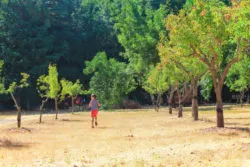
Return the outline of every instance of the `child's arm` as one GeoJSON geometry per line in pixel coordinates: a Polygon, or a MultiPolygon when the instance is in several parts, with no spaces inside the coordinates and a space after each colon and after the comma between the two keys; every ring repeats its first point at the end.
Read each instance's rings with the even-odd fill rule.
{"type": "Polygon", "coordinates": [[[98,107],[100,107],[100,104],[98,100],[98,107]]]}
{"type": "Polygon", "coordinates": [[[88,106],[91,107],[92,105],[92,100],[91,100],[88,106]]]}

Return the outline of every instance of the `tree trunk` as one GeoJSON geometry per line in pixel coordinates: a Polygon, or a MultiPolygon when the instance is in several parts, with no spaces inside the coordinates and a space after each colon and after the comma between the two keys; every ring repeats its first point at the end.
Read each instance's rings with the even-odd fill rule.
{"type": "Polygon", "coordinates": [[[15,97],[13,94],[14,93],[10,93],[11,96],[13,101],[14,101],[15,106],[17,110],[17,127],[20,128],[21,128],[21,106],[20,108],[15,97]]]}
{"type": "Polygon", "coordinates": [[[40,109],[40,114],[39,123],[42,123],[42,114],[43,104],[41,104],[40,109]]]}
{"type": "Polygon", "coordinates": [[[181,99],[181,95],[179,89],[177,89],[178,98],[179,102],[179,108],[178,115],[179,119],[181,117],[183,117],[183,111],[181,99]]]}
{"type": "Polygon", "coordinates": [[[42,104],[40,106],[40,116],[39,123],[42,123],[42,112],[45,104],[48,100],[48,97],[46,100],[42,100],[42,104]]]}
{"type": "Polygon", "coordinates": [[[169,106],[169,114],[172,114],[173,102],[174,92],[171,88],[169,98],[168,100],[169,106]]]}
{"type": "Polygon", "coordinates": [[[160,106],[160,101],[161,95],[159,94],[157,95],[156,106],[155,107],[157,112],[159,112],[160,106]]]}
{"type": "Polygon", "coordinates": [[[222,91],[220,88],[216,88],[216,104],[217,120],[217,127],[224,127],[224,122],[223,109],[222,94],[221,95],[222,91]]]}
{"type": "Polygon", "coordinates": [[[72,106],[71,108],[72,112],[73,115],[75,107],[74,100],[76,98],[72,97],[72,106]]]}
{"type": "Polygon", "coordinates": [[[183,117],[183,108],[181,103],[179,106],[178,116],[179,118],[183,117]]]}
{"type": "Polygon", "coordinates": [[[193,93],[192,104],[192,115],[195,121],[199,120],[198,119],[198,88],[197,81],[196,83],[193,79],[192,84],[193,93]]]}
{"type": "Polygon", "coordinates": [[[240,94],[240,106],[243,107],[243,102],[244,96],[244,92],[243,90],[240,94]]]}
{"type": "Polygon", "coordinates": [[[56,121],[58,118],[58,103],[57,98],[53,99],[55,100],[55,104],[56,114],[56,121]]]}
{"type": "Polygon", "coordinates": [[[172,102],[170,102],[169,105],[169,114],[172,114],[172,102]]]}
{"type": "Polygon", "coordinates": [[[18,112],[17,117],[17,124],[18,128],[21,128],[21,108],[19,106],[17,109],[18,112]]]}

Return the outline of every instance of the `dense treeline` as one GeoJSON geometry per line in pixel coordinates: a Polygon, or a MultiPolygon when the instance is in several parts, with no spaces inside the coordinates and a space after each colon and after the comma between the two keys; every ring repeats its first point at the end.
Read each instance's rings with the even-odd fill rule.
{"type": "Polygon", "coordinates": [[[121,48],[117,40],[111,24],[101,20],[101,14],[97,11],[93,5],[82,5],[82,0],[52,0],[54,1],[46,0],[10,0],[1,2],[1,8],[0,41],[1,45],[0,52],[0,58],[5,61],[3,73],[8,83],[19,79],[19,72],[25,72],[31,74],[30,87],[21,92],[16,96],[22,96],[22,102],[27,104],[27,100],[31,104],[38,101],[35,89],[36,83],[36,79],[47,71],[48,63],[53,63],[58,64],[60,77],[66,77],[72,80],[81,79],[87,87],[89,78],[81,73],[84,66],[84,61],[92,59],[97,52],[105,50],[109,56],[119,58],[119,53],[121,48]],[[31,96],[35,98],[28,99],[31,96]]]}
{"type": "MultiPolygon", "coordinates": [[[[213,89],[216,98],[217,126],[223,127],[223,89],[225,85],[232,91],[240,92],[242,99],[249,86],[248,77],[243,77],[247,72],[248,68],[249,44],[249,2],[245,0],[238,1],[220,0],[206,1],[202,0],[86,0],[0,0],[0,57],[4,63],[1,74],[3,86],[20,81],[20,72],[30,74],[29,87],[15,92],[17,99],[22,99],[21,103],[31,104],[35,106],[39,98],[36,90],[38,77],[46,73],[49,64],[57,64],[59,79],[66,78],[71,81],[81,82],[90,92],[96,93],[105,108],[119,107],[132,91],[145,90],[151,97],[152,103],[156,105],[157,112],[162,101],[162,96],[167,93],[169,106],[169,113],[172,114],[172,102],[175,101],[174,97],[178,97],[179,107],[178,117],[182,117],[182,106],[186,99],[191,96],[194,121],[198,119],[198,107],[199,87],[204,98],[208,100],[213,89]]],[[[58,90],[54,98],[57,109],[57,104],[60,93],[63,89],[58,81],[58,90]]],[[[73,82],[63,81],[64,86],[68,89],[73,82]]]]}
{"type": "MultiPolygon", "coordinates": [[[[25,106],[33,105],[37,105],[39,101],[35,88],[36,84],[36,79],[47,71],[49,63],[57,63],[60,77],[65,77],[71,80],[81,79],[85,86],[88,86],[89,79],[88,75],[83,75],[82,70],[85,66],[84,62],[93,58],[99,51],[105,51],[109,57],[113,57],[119,60],[126,60],[120,54],[125,50],[127,45],[130,45],[133,39],[129,39],[128,43],[120,38],[126,33],[121,31],[122,27],[127,25],[123,24],[124,15],[129,9],[131,12],[131,17],[135,17],[139,21],[130,24],[130,28],[136,26],[142,30],[142,35],[147,35],[148,29],[143,30],[147,26],[145,21],[151,21],[154,11],[158,10],[161,4],[166,4],[165,0],[124,1],[118,1],[66,0],[37,0],[10,0],[6,1],[1,1],[1,8],[0,41],[1,45],[0,52],[0,57],[4,62],[3,75],[6,76],[7,84],[20,79],[19,72],[25,72],[31,75],[30,87],[17,93],[17,97],[22,96],[21,101],[25,106]],[[145,10],[139,16],[138,10],[145,10]],[[35,97],[30,100],[30,96],[35,97]]],[[[150,61],[156,62],[158,58],[155,46],[159,38],[158,30],[153,30],[153,24],[150,28],[154,31],[149,36],[153,41],[147,45],[140,46],[133,51],[142,50],[140,54],[144,54],[148,49],[148,54],[144,56],[150,61]]],[[[165,17],[167,13],[176,12],[181,8],[186,1],[171,1],[158,13],[162,12],[161,19],[165,17]]],[[[164,30],[164,25],[163,20],[157,20],[162,22],[161,29],[164,30]]],[[[138,39],[138,42],[142,42],[146,39],[138,39]]],[[[129,16],[126,16],[129,23],[129,16]]]]}

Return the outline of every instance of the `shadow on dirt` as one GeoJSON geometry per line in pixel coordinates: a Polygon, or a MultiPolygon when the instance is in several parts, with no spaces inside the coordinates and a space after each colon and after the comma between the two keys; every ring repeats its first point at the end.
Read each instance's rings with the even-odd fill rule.
{"type": "Polygon", "coordinates": [[[30,145],[29,143],[15,142],[8,139],[0,139],[0,148],[15,149],[27,148],[31,146],[30,145]]]}
{"type": "Polygon", "coordinates": [[[60,121],[67,122],[85,122],[83,120],[79,120],[69,119],[63,119],[60,121]]]}

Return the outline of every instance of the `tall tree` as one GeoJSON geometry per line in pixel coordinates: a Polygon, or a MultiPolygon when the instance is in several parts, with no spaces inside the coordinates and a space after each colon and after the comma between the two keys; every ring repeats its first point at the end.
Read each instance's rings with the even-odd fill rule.
{"type": "Polygon", "coordinates": [[[154,65],[159,61],[159,58],[157,50],[157,44],[161,34],[168,34],[164,28],[164,23],[165,25],[164,18],[166,17],[167,11],[166,6],[162,5],[157,9],[152,9],[150,2],[146,1],[123,0],[121,3],[122,4],[121,11],[118,15],[113,18],[115,21],[115,28],[118,34],[118,39],[121,44],[124,48],[123,56],[128,59],[135,72],[139,74],[147,71],[147,67],[149,64],[154,65]]]}
{"type": "Polygon", "coordinates": [[[86,92],[88,91],[84,91],[83,85],[81,84],[79,80],[78,80],[74,83],[65,79],[62,79],[60,82],[62,87],[61,96],[64,100],[65,97],[70,97],[71,99],[72,108],[71,106],[72,115],[73,113],[75,108],[74,103],[76,102],[74,102],[77,96],[80,95],[88,93],[86,92]]]}
{"type": "Polygon", "coordinates": [[[161,101],[163,93],[164,93],[168,90],[170,86],[167,81],[168,81],[168,73],[170,72],[165,69],[167,68],[163,68],[163,69],[159,66],[154,67],[152,66],[150,71],[147,77],[147,79],[143,87],[151,96],[151,98],[154,105],[155,103],[155,110],[158,112],[160,108],[161,101]],[[156,100],[155,98],[156,95],[156,100]]]}
{"type": "Polygon", "coordinates": [[[250,61],[249,57],[243,61],[237,63],[232,66],[232,67],[229,71],[227,75],[226,81],[226,85],[230,88],[231,91],[239,92],[240,94],[240,102],[242,106],[243,98],[245,93],[250,87],[250,78],[249,74],[250,70],[250,61]]]}
{"type": "Polygon", "coordinates": [[[3,61],[0,61],[0,93],[3,94],[10,94],[11,97],[14,103],[17,110],[17,127],[20,128],[21,128],[21,115],[22,109],[17,100],[14,93],[15,93],[17,89],[21,89],[29,86],[28,82],[29,76],[29,75],[25,73],[21,73],[21,77],[20,81],[17,82],[15,81],[9,84],[8,84],[5,83],[5,79],[2,75],[2,71],[3,61]],[[7,88],[6,87],[7,84],[7,88]]]}
{"type": "Polygon", "coordinates": [[[241,60],[246,54],[245,47],[249,40],[249,29],[242,25],[248,24],[247,19],[249,11],[249,1],[243,1],[230,7],[225,7],[224,4],[215,0],[210,1],[196,1],[190,12],[181,11],[179,15],[172,15],[167,18],[167,27],[170,32],[170,40],[184,49],[190,49],[193,54],[189,57],[194,57],[204,63],[207,67],[212,75],[213,83],[215,89],[216,97],[217,125],[219,127],[224,127],[223,107],[222,96],[222,88],[227,74],[232,65],[241,60]],[[232,52],[226,53],[224,49],[228,45],[232,45],[232,52]],[[228,13],[232,13],[235,17],[228,17],[228,13]],[[239,27],[244,27],[240,31],[239,27]],[[236,9],[236,12],[231,12],[236,9]],[[238,28],[233,28],[234,25],[238,28]]]}
{"type": "Polygon", "coordinates": [[[86,61],[86,68],[84,69],[84,73],[87,74],[91,74],[93,75],[90,81],[90,92],[91,92],[95,93],[102,104],[103,108],[111,108],[115,106],[113,105],[120,105],[126,97],[128,93],[134,90],[134,79],[130,72],[127,68],[127,64],[123,62],[119,62],[116,60],[112,58],[108,59],[106,53],[104,52],[100,52],[90,61],[86,61]]]}
{"type": "MultiPolygon", "coordinates": [[[[44,103],[45,102],[47,101],[46,99],[53,99],[55,104],[56,115],[56,119],[58,119],[58,112],[59,114],[58,105],[58,99],[60,95],[60,91],[61,87],[59,82],[57,69],[56,65],[49,65],[48,69],[48,73],[47,75],[43,75],[38,78],[37,83],[37,88],[39,93],[42,98],[46,98],[45,99],[45,101],[42,101],[42,103],[40,108],[40,114],[42,111],[44,103]]],[[[40,115],[40,119],[41,118],[41,114],[40,115]]]]}
{"type": "Polygon", "coordinates": [[[203,63],[198,60],[194,58],[191,58],[188,56],[193,54],[190,50],[182,49],[181,47],[177,46],[172,46],[167,42],[162,41],[159,47],[159,48],[161,59],[162,64],[166,64],[171,63],[173,64],[183,72],[186,76],[191,85],[192,93],[192,114],[195,121],[198,120],[198,87],[200,79],[204,76],[207,71],[206,67],[203,63]]]}

